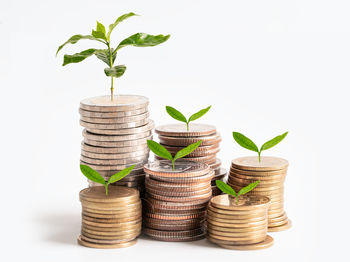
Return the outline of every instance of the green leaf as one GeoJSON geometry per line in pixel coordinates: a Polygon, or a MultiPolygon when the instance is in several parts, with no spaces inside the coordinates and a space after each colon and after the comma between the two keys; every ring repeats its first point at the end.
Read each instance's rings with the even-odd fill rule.
{"type": "Polygon", "coordinates": [[[106,31],[105,26],[101,23],[97,21],[96,31],[101,32],[105,35],[106,31]]]}
{"type": "Polygon", "coordinates": [[[116,21],[112,24],[109,25],[109,30],[107,34],[107,38],[109,42],[110,39],[110,36],[115,27],[121,22],[130,17],[134,16],[138,16],[138,15],[132,12],[129,13],[121,15],[123,16],[118,17],[116,21]]]}
{"type": "Polygon", "coordinates": [[[256,181],[241,189],[240,190],[237,195],[238,196],[243,195],[254,189],[260,182],[259,180],[257,181],[256,181]]]}
{"type": "Polygon", "coordinates": [[[103,177],[96,171],[90,167],[86,165],[80,165],[80,169],[83,174],[90,180],[94,182],[102,184],[106,184],[106,183],[103,177]]]}
{"type": "MultiPolygon", "coordinates": [[[[109,66],[111,66],[110,63],[110,59],[109,50],[107,49],[98,49],[100,50],[96,50],[95,55],[96,57],[105,63],[109,66]]],[[[112,63],[114,63],[117,54],[115,52],[113,55],[113,49],[111,50],[112,54],[112,63]]]]}
{"type": "Polygon", "coordinates": [[[166,41],[171,36],[169,35],[165,35],[167,36],[161,35],[151,35],[144,33],[137,33],[125,39],[121,42],[120,43],[116,49],[116,51],[124,47],[129,45],[137,47],[144,47],[155,46],[160,44],[166,41]]]}
{"type": "Polygon", "coordinates": [[[97,23],[96,30],[92,30],[92,36],[94,36],[96,38],[100,39],[107,40],[106,35],[106,31],[104,25],[100,23],[97,20],[97,23]]]}
{"type": "Polygon", "coordinates": [[[166,106],[166,110],[169,115],[173,118],[179,121],[187,123],[187,120],[185,116],[180,112],[174,108],[170,106],[166,106]]]}
{"type": "Polygon", "coordinates": [[[274,138],[264,143],[261,147],[260,151],[266,150],[276,145],[280,142],[287,136],[288,132],[285,132],[284,134],[277,136],[274,138]]]}
{"type": "Polygon", "coordinates": [[[65,43],[60,46],[59,47],[56,53],[57,56],[57,54],[65,45],[70,44],[74,44],[78,42],[79,40],[86,39],[93,40],[97,41],[102,42],[104,43],[105,42],[101,40],[94,37],[95,36],[89,35],[81,35],[77,34],[79,35],[75,35],[68,39],[65,43]]]}
{"type": "Polygon", "coordinates": [[[232,188],[227,184],[220,180],[217,180],[215,181],[217,186],[222,192],[233,196],[236,197],[237,195],[234,189],[232,188]]]}
{"type": "Polygon", "coordinates": [[[193,121],[201,117],[205,114],[210,110],[211,106],[210,106],[206,108],[201,110],[194,114],[190,116],[189,120],[188,121],[188,122],[193,121]]]}
{"type": "Polygon", "coordinates": [[[133,169],[136,166],[134,165],[133,165],[129,167],[124,169],[121,171],[111,176],[108,181],[107,184],[108,185],[117,181],[123,178],[129,174],[133,169]]]}
{"type": "Polygon", "coordinates": [[[71,63],[76,63],[80,62],[84,60],[88,57],[94,54],[96,50],[97,49],[89,49],[82,51],[82,52],[71,55],[64,55],[64,57],[63,66],[64,66],[71,63]]]}
{"type": "Polygon", "coordinates": [[[173,160],[173,158],[169,151],[161,145],[156,142],[152,140],[147,140],[147,144],[149,148],[153,153],[162,158],[170,160],[173,160]]]}
{"type": "Polygon", "coordinates": [[[124,73],[126,69],[126,66],[124,65],[118,65],[116,66],[115,66],[111,68],[105,68],[104,71],[107,76],[117,77],[117,78],[122,76],[124,73]]]}
{"type": "Polygon", "coordinates": [[[174,158],[174,160],[176,160],[185,156],[189,154],[195,150],[202,142],[202,140],[201,140],[197,142],[189,145],[189,146],[186,147],[177,152],[174,158]]]}
{"type": "Polygon", "coordinates": [[[259,152],[258,148],[254,142],[242,134],[238,132],[233,132],[233,137],[236,142],[241,146],[247,149],[255,152],[259,152]]]}

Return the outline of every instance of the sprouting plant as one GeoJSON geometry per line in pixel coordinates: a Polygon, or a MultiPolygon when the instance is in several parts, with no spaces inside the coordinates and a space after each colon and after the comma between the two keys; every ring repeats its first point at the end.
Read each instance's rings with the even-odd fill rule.
{"type": "Polygon", "coordinates": [[[287,136],[288,132],[286,132],[281,135],[277,136],[274,138],[264,143],[259,150],[255,143],[247,137],[242,134],[238,132],[233,132],[233,137],[236,142],[241,146],[247,149],[258,153],[259,161],[260,163],[261,161],[261,151],[269,149],[276,145],[280,142],[287,136]]]}
{"type": "Polygon", "coordinates": [[[114,78],[118,78],[122,76],[126,69],[126,65],[119,65],[113,66],[116,59],[117,53],[120,49],[127,46],[144,47],[156,46],[166,41],[171,35],[151,35],[144,33],[137,33],[132,35],[120,42],[118,46],[112,49],[110,38],[112,32],[117,25],[126,19],[133,16],[139,16],[134,13],[130,12],[119,17],[114,23],[109,25],[109,29],[107,33],[104,25],[97,21],[96,30],[92,30],[91,35],[79,35],[81,34],[74,35],[59,47],[56,54],[67,44],[74,44],[83,39],[93,40],[105,44],[107,48],[105,49],[99,49],[91,48],[72,55],[64,55],[63,67],[64,66],[71,63],[78,63],[93,55],[94,55],[109,66],[104,69],[106,76],[111,77],[111,100],[113,100],[114,94],[114,78]]]}
{"type": "Polygon", "coordinates": [[[189,123],[201,117],[205,114],[210,110],[211,106],[208,107],[197,112],[190,116],[188,120],[186,118],[183,114],[174,108],[170,106],[166,106],[166,110],[169,115],[173,118],[179,121],[186,123],[187,127],[187,131],[189,131],[189,123]]]}
{"type": "Polygon", "coordinates": [[[97,171],[86,165],[80,165],[80,169],[83,174],[90,180],[103,185],[105,186],[106,194],[107,196],[108,194],[108,186],[112,183],[116,182],[123,178],[131,172],[135,166],[135,165],[130,166],[115,174],[110,177],[107,182],[105,180],[97,171]]]}
{"type": "Polygon", "coordinates": [[[177,152],[174,157],[171,154],[167,149],[158,143],[152,140],[147,140],[147,144],[149,148],[153,153],[162,158],[172,161],[173,169],[174,171],[175,169],[175,162],[176,160],[185,156],[189,154],[195,150],[202,142],[202,140],[201,140],[186,147],[177,152]]]}
{"type": "Polygon", "coordinates": [[[241,188],[239,192],[237,194],[233,188],[224,182],[220,180],[216,180],[216,184],[219,189],[223,192],[232,196],[235,197],[236,203],[237,205],[239,196],[243,195],[249,192],[255,188],[260,182],[259,180],[252,183],[245,187],[241,188]]]}

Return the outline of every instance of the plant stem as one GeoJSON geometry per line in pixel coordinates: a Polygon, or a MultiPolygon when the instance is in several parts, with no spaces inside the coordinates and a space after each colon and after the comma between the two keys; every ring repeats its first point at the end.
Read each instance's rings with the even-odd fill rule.
{"type": "Polygon", "coordinates": [[[173,170],[175,170],[175,160],[172,160],[173,170]]]}
{"type": "Polygon", "coordinates": [[[108,194],[108,184],[105,184],[106,197],[108,194]]]}
{"type": "MultiPolygon", "coordinates": [[[[109,54],[110,61],[109,62],[110,68],[114,67],[113,66],[113,55],[111,51],[110,44],[108,41],[107,43],[109,54]]],[[[114,80],[112,75],[111,77],[111,101],[113,101],[114,96],[113,91],[114,93],[114,80]]]]}
{"type": "Polygon", "coordinates": [[[261,161],[261,152],[260,151],[258,152],[259,164],[261,161]]]}
{"type": "Polygon", "coordinates": [[[236,198],[236,205],[238,205],[238,196],[236,196],[235,200],[236,198]]]}
{"type": "Polygon", "coordinates": [[[187,127],[187,131],[189,131],[189,122],[186,122],[187,127]]]}
{"type": "Polygon", "coordinates": [[[113,84],[114,80],[113,82],[113,77],[111,77],[111,101],[113,101],[114,93],[113,95],[114,89],[113,84]]]}

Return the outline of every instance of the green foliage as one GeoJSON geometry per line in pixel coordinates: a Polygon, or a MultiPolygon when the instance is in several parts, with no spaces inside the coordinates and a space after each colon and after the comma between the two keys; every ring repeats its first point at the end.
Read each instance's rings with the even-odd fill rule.
{"type": "Polygon", "coordinates": [[[173,170],[175,170],[175,162],[176,160],[185,156],[189,154],[195,150],[202,142],[202,140],[199,141],[190,145],[185,148],[182,149],[176,153],[175,157],[173,157],[169,151],[164,147],[158,143],[152,140],[147,140],[147,144],[150,150],[156,155],[162,158],[172,161],[173,166],[173,170]]]}
{"type": "Polygon", "coordinates": [[[188,120],[186,118],[181,112],[174,108],[170,106],[166,106],[166,110],[169,115],[173,118],[179,121],[186,123],[187,127],[187,131],[189,131],[189,123],[201,117],[205,114],[210,110],[211,106],[208,107],[197,112],[190,116],[188,120]]]}
{"type": "Polygon", "coordinates": [[[235,191],[232,187],[222,181],[218,180],[216,180],[216,184],[219,189],[224,193],[231,195],[236,198],[235,199],[237,204],[239,196],[243,195],[249,192],[255,188],[260,182],[259,180],[254,182],[243,188],[237,193],[235,191]]]}
{"type": "Polygon", "coordinates": [[[241,146],[247,149],[258,153],[259,161],[260,163],[261,159],[261,152],[270,148],[271,148],[276,145],[280,142],[287,136],[288,132],[286,132],[281,135],[277,136],[274,138],[264,143],[259,150],[256,144],[250,139],[242,134],[238,132],[233,132],[233,137],[236,142],[241,146]]]}

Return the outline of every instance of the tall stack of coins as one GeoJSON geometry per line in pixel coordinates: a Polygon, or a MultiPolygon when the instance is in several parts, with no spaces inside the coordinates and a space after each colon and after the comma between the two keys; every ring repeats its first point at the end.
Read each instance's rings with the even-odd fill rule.
{"type": "Polygon", "coordinates": [[[221,168],[221,161],[216,156],[220,149],[219,144],[221,141],[221,136],[216,130],[215,126],[204,124],[191,123],[188,132],[185,124],[175,124],[163,125],[156,127],[155,131],[159,136],[160,143],[173,155],[175,155],[177,151],[191,144],[203,140],[200,146],[190,154],[185,157],[185,159],[208,164],[214,171],[215,175],[212,181],[212,194],[217,195],[223,193],[216,186],[215,180],[222,180],[227,176],[227,171],[223,168],[221,168]]]}
{"type": "Polygon", "coordinates": [[[212,196],[211,187],[211,183],[214,173],[207,164],[188,161],[176,161],[174,170],[173,171],[171,161],[162,161],[157,161],[146,164],[144,168],[146,175],[146,196],[144,208],[143,228],[143,232],[154,239],[165,241],[194,241],[205,237],[205,215],[208,202],[212,196]]]}
{"type": "Polygon", "coordinates": [[[84,246],[95,248],[118,248],[131,246],[136,243],[137,236],[141,233],[142,217],[142,208],[138,190],[131,188],[117,186],[109,188],[109,194],[106,195],[104,186],[97,186],[84,189],[79,194],[82,207],[82,223],[81,234],[78,238],[78,243],[84,246]]]}
{"type": "Polygon", "coordinates": [[[268,197],[252,195],[250,196],[240,196],[238,202],[233,197],[226,195],[220,195],[212,198],[208,206],[207,223],[208,230],[207,235],[208,240],[219,245],[219,246],[230,249],[249,250],[260,249],[270,247],[273,243],[273,238],[267,235],[268,217],[267,212],[270,201],[268,197]]]}
{"type": "Polygon", "coordinates": [[[258,157],[241,157],[243,158],[238,158],[232,161],[228,183],[231,186],[236,190],[238,190],[242,187],[246,186],[252,182],[260,180],[259,185],[252,191],[247,194],[253,195],[257,194],[269,197],[271,201],[268,213],[268,226],[269,232],[273,232],[285,230],[291,227],[291,222],[288,218],[284,209],[284,183],[287,172],[288,165],[288,161],[284,159],[275,157],[261,157],[261,162],[259,162],[258,157]]]}
{"type": "Polygon", "coordinates": [[[84,139],[82,143],[81,158],[81,163],[90,166],[96,170],[108,180],[110,176],[127,167],[135,165],[134,170],[126,177],[116,183],[118,185],[138,188],[140,190],[144,189],[144,180],[143,165],[148,161],[149,151],[147,144],[147,139],[152,139],[152,130],[155,124],[149,118],[148,106],[149,102],[146,97],[133,95],[117,95],[112,102],[110,96],[105,96],[89,98],[81,101],[79,112],[81,117],[80,124],[84,127],[83,134],[84,139]]]}

